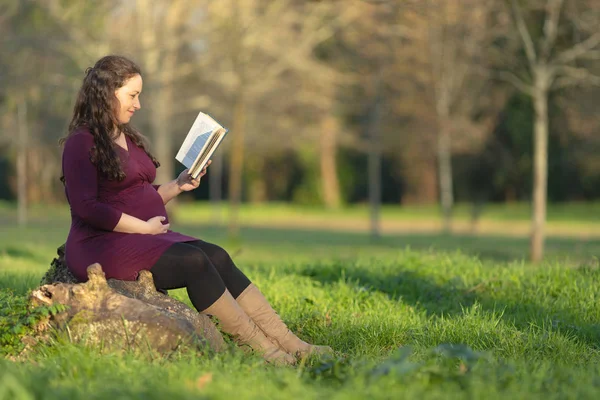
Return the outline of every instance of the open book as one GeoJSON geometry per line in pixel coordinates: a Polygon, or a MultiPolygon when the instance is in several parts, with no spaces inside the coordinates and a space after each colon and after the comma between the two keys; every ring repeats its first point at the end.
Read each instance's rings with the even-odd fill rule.
{"type": "Polygon", "coordinates": [[[196,179],[214,152],[227,134],[228,130],[207,114],[200,112],[193,124],[177,154],[176,159],[188,168],[191,176],[196,179]]]}

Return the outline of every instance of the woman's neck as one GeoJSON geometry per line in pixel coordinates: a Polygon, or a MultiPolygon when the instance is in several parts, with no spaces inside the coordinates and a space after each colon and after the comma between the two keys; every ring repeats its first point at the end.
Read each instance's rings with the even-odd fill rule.
{"type": "Polygon", "coordinates": [[[116,141],[120,139],[124,134],[123,130],[122,132],[118,127],[115,127],[112,133],[112,137],[114,141],[116,141]]]}

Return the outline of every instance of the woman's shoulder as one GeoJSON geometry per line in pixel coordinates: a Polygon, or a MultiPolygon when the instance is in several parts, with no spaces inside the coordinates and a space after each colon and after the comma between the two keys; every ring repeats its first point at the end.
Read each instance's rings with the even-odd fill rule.
{"type": "Polygon", "coordinates": [[[69,148],[76,147],[80,149],[83,148],[89,148],[93,147],[94,143],[94,138],[88,127],[79,127],[74,130],[68,137],[65,142],[65,150],[69,148]]]}

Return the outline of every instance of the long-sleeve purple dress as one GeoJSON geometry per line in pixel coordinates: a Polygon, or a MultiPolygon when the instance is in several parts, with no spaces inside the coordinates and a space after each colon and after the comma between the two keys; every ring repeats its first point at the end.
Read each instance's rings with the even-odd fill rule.
{"type": "Polygon", "coordinates": [[[113,231],[124,212],[145,221],[156,216],[168,217],[162,198],[157,191],[158,186],[152,184],[156,176],[156,168],[148,155],[128,138],[126,139],[128,150],[116,145],[126,178],[122,181],[108,180],[95,167],[90,160],[90,151],[94,144],[93,136],[88,130],[82,128],[69,137],[65,143],[62,164],[65,181],[65,192],[70,205],[72,222],[66,244],[65,255],[67,266],[77,279],[87,281],[87,267],[96,262],[100,263],[107,278],[114,278],[124,280],[136,280],[139,270],[150,269],[166,249],[175,243],[198,240],[195,238],[171,231],[159,235],[121,233],[113,231]]]}

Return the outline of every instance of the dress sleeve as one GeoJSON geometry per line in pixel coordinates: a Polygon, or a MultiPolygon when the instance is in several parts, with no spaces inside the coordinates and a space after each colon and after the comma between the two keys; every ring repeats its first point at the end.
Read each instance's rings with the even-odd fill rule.
{"type": "Polygon", "coordinates": [[[158,190],[161,185],[153,184],[151,185],[155,188],[154,189],[158,191],[158,190]]]}
{"type": "Polygon", "coordinates": [[[73,213],[95,228],[110,231],[114,229],[122,216],[122,212],[98,200],[98,173],[96,168],[90,160],[90,151],[93,145],[93,136],[80,133],[72,136],[66,141],[63,154],[63,172],[65,179],[67,197],[73,213]]]}

